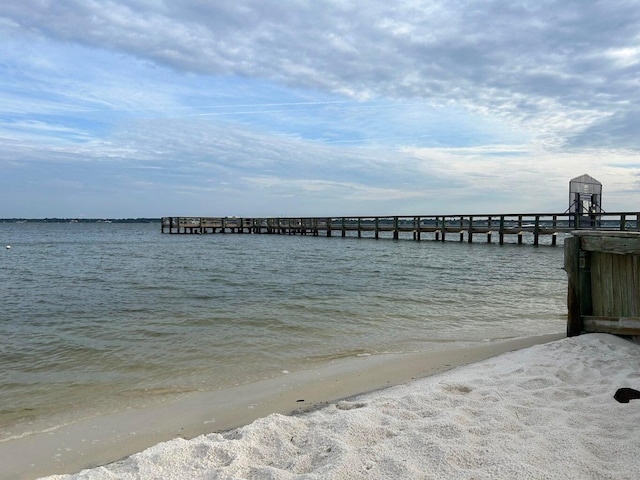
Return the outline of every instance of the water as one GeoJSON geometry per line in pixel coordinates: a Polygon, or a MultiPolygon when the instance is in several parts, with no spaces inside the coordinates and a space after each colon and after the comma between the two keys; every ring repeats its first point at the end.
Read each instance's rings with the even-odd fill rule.
{"type": "Polygon", "coordinates": [[[0,441],[95,414],[154,403],[188,392],[223,388],[325,363],[333,359],[370,354],[424,351],[454,345],[565,331],[566,284],[561,247],[401,241],[365,239],[258,235],[161,235],[159,224],[94,224],[0,223],[0,365],[0,441]]]}

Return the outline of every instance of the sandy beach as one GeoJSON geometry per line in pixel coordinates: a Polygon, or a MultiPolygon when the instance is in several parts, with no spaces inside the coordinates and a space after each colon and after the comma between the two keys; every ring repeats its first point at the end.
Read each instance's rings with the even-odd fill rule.
{"type": "MultiPolygon", "coordinates": [[[[298,478],[636,478],[640,467],[640,400],[620,404],[613,397],[619,387],[640,388],[640,344],[607,334],[593,334],[547,342],[513,351],[438,373],[430,372],[450,368],[450,363],[416,368],[428,377],[402,380],[408,383],[375,391],[332,402],[332,397],[345,397],[348,387],[331,392],[321,385],[318,393],[295,379],[279,392],[290,400],[308,392],[312,397],[295,399],[307,405],[290,415],[278,413],[262,414],[277,405],[259,401],[242,409],[255,410],[256,420],[242,427],[223,431],[224,426],[213,418],[208,420],[211,433],[187,440],[180,438],[162,442],[122,460],[69,475],[53,475],[48,479],[247,478],[291,479],[298,478]],[[313,397],[324,392],[326,404],[313,397]]],[[[363,369],[330,379],[333,384],[366,376],[363,369]]],[[[462,364],[475,360],[456,354],[446,360],[462,364]]],[[[150,416],[138,415],[142,423],[154,422],[150,416]]],[[[98,456],[91,458],[98,464],[102,459],[98,456]]],[[[133,446],[127,438],[120,442],[133,446]]]]}

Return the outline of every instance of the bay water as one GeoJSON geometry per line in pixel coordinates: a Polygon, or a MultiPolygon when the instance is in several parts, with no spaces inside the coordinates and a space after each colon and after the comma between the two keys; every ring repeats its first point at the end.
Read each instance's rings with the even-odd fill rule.
{"type": "Polygon", "coordinates": [[[221,389],[351,357],[425,351],[565,331],[566,314],[566,275],[563,269],[562,237],[556,246],[423,241],[342,237],[232,234],[178,235],[160,234],[160,223],[0,223],[0,442],[50,429],[81,418],[162,402],[191,392],[221,389]]]}

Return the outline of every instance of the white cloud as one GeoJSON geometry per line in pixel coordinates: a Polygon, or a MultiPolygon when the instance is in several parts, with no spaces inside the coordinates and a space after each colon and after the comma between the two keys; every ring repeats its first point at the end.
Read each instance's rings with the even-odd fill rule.
{"type": "Polygon", "coordinates": [[[226,2],[130,0],[93,1],[75,0],[2,2],[0,6],[0,138],[0,164],[10,169],[1,184],[14,184],[25,176],[44,183],[47,177],[35,171],[51,162],[62,166],[60,176],[102,175],[104,185],[117,190],[133,185],[152,210],[159,191],[174,188],[184,207],[205,204],[204,197],[225,188],[227,200],[247,208],[291,209],[291,203],[278,203],[284,191],[297,195],[296,208],[317,211],[342,207],[432,210],[500,210],[505,202],[522,209],[563,209],[567,180],[586,171],[602,181],[617,209],[637,206],[640,79],[640,3],[636,1],[428,1],[369,2],[365,5],[329,0],[312,2],[245,0],[226,2]],[[243,179],[260,193],[246,193],[239,179],[243,179]],[[271,179],[273,185],[260,185],[259,179],[271,179]]]}

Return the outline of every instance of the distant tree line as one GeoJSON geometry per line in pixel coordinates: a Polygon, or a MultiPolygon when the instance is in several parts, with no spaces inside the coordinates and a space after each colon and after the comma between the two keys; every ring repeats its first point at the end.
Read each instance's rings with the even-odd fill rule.
{"type": "Polygon", "coordinates": [[[119,219],[103,218],[99,219],[83,218],[45,218],[41,219],[25,218],[2,218],[0,222],[5,223],[82,223],[160,223],[160,218],[123,218],[119,219]]]}

